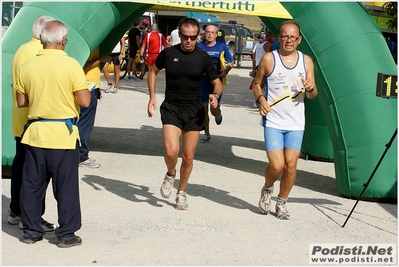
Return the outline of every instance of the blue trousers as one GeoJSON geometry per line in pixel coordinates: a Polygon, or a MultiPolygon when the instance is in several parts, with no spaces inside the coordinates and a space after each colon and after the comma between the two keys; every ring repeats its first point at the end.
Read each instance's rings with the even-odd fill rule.
{"type": "MultiPolygon", "coordinates": [[[[25,158],[26,145],[21,143],[21,137],[15,137],[16,143],[16,153],[12,164],[11,173],[11,194],[10,211],[14,213],[14,214],[18,216],[21,214],[20,201],[20,194],[23,172],[23,166],[25,158]]],[[[42,206],[42,216],[45,211],[45,199],[43,199],[42,206]]]]}
{"type": "Polygon", "coordinates": [[[79,178],[78,174],[79,160],[78,142],[77,141],[75,149],[47,149],[27,146],[26,151],[20,199],[22,216],[24,224],[24,237],[33,238],[43,236],[45,232],[42,227],[41,218],[41,204],[44,198],[48,182],[52,178],[53,193],[57,202],[58,218],[59,227],[55,231],[55,236],[59,239],[69,241],[75,237],[75,232],[81,228],[81,214],[79,194],[79,178]]]}
{"type": "Polygon", "coordinates": [[[89,157],[90,143],[90,139],[91,135],[94,125],[97,106],[99,95],[100,94],[99,89],[96,89],[91,92],[91,102],[88,108],[80,107],[80,115],[78,127],[79,129],[80,139],[81,145],[79,149],[80,158],[80,162],[86,161],[89,157]]]}

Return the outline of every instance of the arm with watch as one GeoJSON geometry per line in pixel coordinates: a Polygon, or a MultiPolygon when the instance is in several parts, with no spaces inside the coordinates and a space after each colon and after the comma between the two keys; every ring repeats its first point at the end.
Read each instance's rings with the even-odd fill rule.
{"type": "Polygon", "coordinates": [[[209,102],[212,107],[215,108],[219,105],[218,100],[223,91],[223,87],[222,83],[219,78],[216,79],[211,81],[214,87],[214,91],[210,94],[209,95],[209,102]]]}

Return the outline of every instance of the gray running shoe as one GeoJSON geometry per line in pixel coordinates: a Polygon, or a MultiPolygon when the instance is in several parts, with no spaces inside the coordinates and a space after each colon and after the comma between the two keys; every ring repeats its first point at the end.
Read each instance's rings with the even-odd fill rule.
{"type": "Polygon", "coordinates": [[[113,87],[111,91],[109,92],[113,93],[117,93],[118,92],[118,88],[117,87],[113,87]]]}
{"type": "Polygon", "coordinates": [[[211,137],[210,135],[205,134],[200,140],[201,143],[205,143],[210,141],[211,137]]]}
{"type": "Polygon", "coordinates": [[[278,202],[276,205],[275,209],[277,218],[281,219],[282,220],[288,220],[290,216],[289,212],[288,211],[286,206],[286,202],[278,202]]]}
{"type": "Polygon", "coordinates": [[[9,215],[7,220],[9,224],[16,225],[18,225],[20,223],[21,219],[21,217],[15,214],[11,211],[9,211],[9,215]]]}
{"type": "Polygon", "coordinates": [[[112,92],[113,88],[113,84],[108,84],[106,90],[105,88],[105,93],[107,93],[112,92]]]}
{"type": "Polygon", "coordinates": [[[167,198],[169,198],[172,192],[175,179],[176,174],[176,170],[175,173],[173,176],[169,176],[167,172],[165,175],[165,177],[160,189],[160,190],[162,197],[167,198]]]}
{"type": "Polygon", "coordinates": [[[269,190],[267,190],[265,185],[264,185],[261,190],[261,195],[258,206],[261,212],[265,214],[267,214],[270,212],[271,208],[271,198],[273,191],[269,190]]]}
{"type": "Polygon", "coordinates": [[[28,244],[33,244],[37,242],[38,241],[39,241],[43,240],[43,236],[39,236],[39,237],[32,238],[24,237],[22,241],[23,243],[28,244]]]}
{"type": "MultiPolygon", "coordinates": [[[[42,218],[41,219],[42,223],[42,227],[45,232],[51,232],[55,230],[54,226],[55,225],[47,221],[42,218]]],[[[23,221],[21,220],[18,226],[19,228],[19,229],[23,230],[23,221]]]]}
{"type": "Polygon", "coordinates": [[[176,196],[176,207],[174,207],[178,210],[186,210],[188,209],[187,198],[187,194],[183,191],[179,191],[176,196]]]}
{"type": "Polygon", "coordinates": [[[100,168],[98,167],[102,166],[93,159],[89,158],[88,159],[79,163],[79,167],[98,168],[100,168]]]}

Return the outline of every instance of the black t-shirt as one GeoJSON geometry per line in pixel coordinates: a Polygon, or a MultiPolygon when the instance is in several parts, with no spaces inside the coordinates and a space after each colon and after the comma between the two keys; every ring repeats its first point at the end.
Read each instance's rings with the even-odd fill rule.
{"type": "MultiPolygon", "coordinates": [[[[141,39],[141,30],[137,28],[133,28],[129,31],[128,35],[129,41],[129,45],[134,48],[137,48],[133,50],[137,50],[140,48],[137,45],[136,36],[140,37],[139,38],[140,41],[141,39]]],[[[131,51],[133,51],[132,49],[131,51]]]]}
{"type": "Polygon", "coordinates": [[[201,88],[202,78],[205,73],[211,81],[217,79],[218,75],[210,58],[207,52],[196,46],[194,50],[190,52],[183,51],[179,44],[163,50],[162,50],[156,59],[155,64],[158,69],[165,69],[166,88],[165,91],[165,101],[174,105],[182,105],[186,106],[201,103],[201,88]]]}

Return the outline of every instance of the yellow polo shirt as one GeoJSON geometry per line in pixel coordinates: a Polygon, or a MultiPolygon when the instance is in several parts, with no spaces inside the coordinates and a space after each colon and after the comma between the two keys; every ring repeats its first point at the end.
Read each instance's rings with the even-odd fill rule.
{"type": "MultiPolygon", "coordinates": [[[[87,90],[88,86],[84,72],[82,68],[76,60],[68,56],[64,51],[55,49],[44,49],[39,52],[37,56],[29,60],[22,65],[16,81],[15,88],[17,92],[28,96],[29,104],[28,119],[63,119],[79,117],[80,108],[74,97],[74,92],[82,90],[87,90]]],[[[35,147],[54,149],[74,149],[76,145],[76,140],[79,139],[79,132],[77,126],[73,126],[73,132],[70,131],[64,122],[42,122],[38,121],[31,124],[24,134],[21,142],[30,146],[35,147]]]]}
{"type": "Polygon", "coordinates": [[[14,86],[16,82],[16,77],[23,63],[37,55],[38,52],[43,49],[41,42],[38,39],[32,38],[29,42],[22,45],[19,48],[16,52],[13,58],[12,65],[12,97],[13,101],[12,106],[12,132],[13,136],[20,137],[23,131],[24,125],[26,124],[28,116],[28,108],[18,108],[16,101],[16,91],[14,86]]]}
{"type": "MultiPolygon", "coordinates": [[[[86,75],[86,79],[91,82],[96,83],[96,88],[100,88],[101,71],[100,66],[97,66],[89,70],[85,73],[86,75]]],[[[94,59],[98,59],[100,57],[99,48],[97,47],[89,57],[87,61],[90,61],[94,59]]]]}

